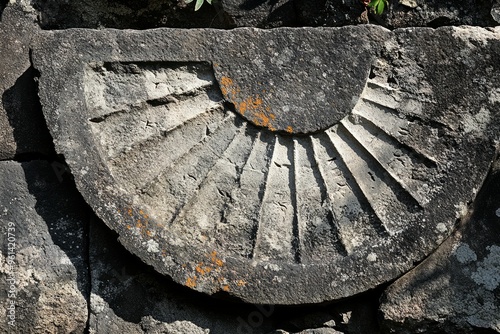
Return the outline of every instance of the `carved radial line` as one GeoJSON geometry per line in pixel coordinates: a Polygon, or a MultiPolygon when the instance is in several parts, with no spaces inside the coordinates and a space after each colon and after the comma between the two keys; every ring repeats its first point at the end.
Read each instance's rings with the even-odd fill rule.
{"type": "Polygon", "coordinates": [[[293,156],[292,152],[293,144],[290,137],[278,137],[273,154],[273,162],[271,165],[266,186],[267,187],[260,212],[260,237],[254,254],[260,259],[265,261],[270,260],[296,261],[296,249],[293,241],[295,237],[293,233],[293,221],[295,214],[290,186],[290,182],[293,182],[293,156]]]}
{"type": "Polygon", "coordinates": [[[169,223],[178,215],[181,207],[197,188],[206,175],[229,145],[235,136],[239,126],[235,124],[235,118],[234,114],[230,114],[221,125],[217,128],[215,132],[193,148],[160,174],[153,182],[148,185],[145,198],[150,200],[148,204],[155,208],[155,211],[160,212],[162,220],[169,223]]]}
{"type": "Polygon", "coordinates": [[[275,136],[266,131],[258,131],[254,126],[249,125],[246,130],[250,132],[249,137],[254,138],[250,152],[239,174],[237,182],[239,186],[232,194],[231,206],[227,209],[226,218],[228,225],[227,239],[224,244],[227,249],[231,249],[247,258],[251,258],[255,247],[259,224],[259,212],[264,195],[265,189],[265,183],[268,173],[274,145],[275,136]]]}
{"type": "Polygon", "coordinates": [[[389,108],[395,110],[399,105],[399,100],[400,98],[398,92],[394,89],[388,86],[382,85],[373,81],[369,80],[362,94],[362,99],[370,101],[386,108],[389,108]]]}
{"type": "MultiPolygon", "coordinates": [[[[208,92],[214,83],[210,82],[179,93],[172,93],[150,99],[148,99],[144,102],[136,103],[138,102],[128,103],[123,105],[118,109],[111,109],[106,113],[97,115],[89,119],[90,122],[97,123],[106,122],[111,120],[116,117],[118,117],[134,112],[142,112],[143,109],[150,107],[164,107],[186,101],[200,96],[208,92]]],[[[92,105],[88,106],[92,109],[92,105]]]]}
{"type": "Polygon", "coordinates": [[[296,168],[296,182],[297,212],[299,227],[301,230],[301,246],[302,262],[314,262],[315,259],[321,256],[337,257],[340,252],[344,257],[347,253],[342,241],[337,223],[337,219],[332,209],[331,202],[323,179],[313,151],[314,150],[311,138],[298,138],[295,140],[296,168]]]}
{"type": "Polygon", "coordinates": [[[258,248],[259,248],[262,239],[261,232],[262,214],[264,202],[267,198],[267,194],[268,190],[267,184],[269,179],[271,167],[273,166],[276,151],[277,137],[275,134],[274,139],[272,146],[272,150],[271,157],[268,161],[268,166],[264,181],[261,185],[261,190],[259,191],[260,197],[259,195],[260,204],[258,214],[254,231],[255,239],[253,246],[251,258],[254,259],[256,258],[258,248]]]}
{"type": "Polygon", "coordinates": [[[326,133],[335,149],[344,162],[351,175],[361,191],[361,192],[375,214],[379,220],[372,222],[377,224],[377,228],[381,233],[382,235],[391,234],[394,232],[391,226],[387,224],[385,216],[376,200],[376,191],[383,191],[383,189],[371,189],[367,182],[371,175],[367,172],[372,172],[371,169],[366,166],[366,162],[358,156],[356,152],[351,149],[344,139],[339,137],[338,134],[331,129],[328,129],[326,133]]]}
{"type": "MultiPolygon", "coordinates": [[[[345,119],[340,122],[344,127],[350,134],[369,155],[371,157],[375,160],[382,169],[386,171],[389,176],[412,198],[417,202],[415,203],[421,207],[426,203],[426,200],[417,193],[411,190],[409,186],[401,179],[387,163],[380,158],[376,152],[374,152],[372,147],[373,143],[368,142],[367,139],[371,137],[369,132],[364,129],[361,125],[352,123],[346,119],[345,119]]],[[[382,148],[379,148],[378,152],[388,153],[391,154],[394,150],[388,145],[382,148]]]]}
{"type": "Polygon", "coordinates": [[[370,120],[363,116],[358,114],[354,115],[360,118],[365,125],[367,131],[372,133],[375,131],[368,128],[371,128],[381,132],[383,137],[387,138],[387,142],[391,141],[398,144],[397,145],[410,152],[428,168],[437,168],[438,166],[437,162],[433,160],[429,157],[422,153],[421,150],[410,146],[403,141],[391,135],[370,120]]]}
{"type": "Polygon", "coordinates": [[[219,234],[216,233],[217,227],[222,223],[226,226],[226,212],[228,203],[232,198],[233,190],[238,187],[238,180],[240,176],[242,167],[251,152],[251,148],[253,143],[253,139],[245,134],[247,123],[244,123],[242,127],[238,129],[237,134],[232,140],[222,155],[209,171],[198,187],[198,191],[194,192],[190,198],[183,204],[179,210],[179,214],[172,223],[178,224],[184,221],[188,222],[182,225],[189,229],[193,229],[193,226],[197,226],[196,233],[212,233],[214,238],[220,238],[224,239],[224,231],[222,228],[219,234]]]}
{"type": "MultiPolygon", "coordinates": [[[[318,160],[317,156],[318,148],[314,138],[310,136],[311,150],[312,151],[308,151],[312,158],[316,163],[316,167],[321,181],[317,183],[321,190],[321,196],[327,204],[329,214],[327,218],[333,232],[337,240],[336,245],[337,250],[341,255],[346,256],[349,254],[347,245],[343,238],[342,231],[346,227],[341,225],[339,219],[339,215],[335,212],[331,197],[334,192],[331,188],[330,181],[326,176],[325,178],[326,173],[322,164],[318,160]]],[[[351,195],[355,196],[354,194],[351,195]]]]}
{"type": "Polygon", "coordinates": [[[291,159],[291,163],[289,175],[289,179],[291,198],[291,204],[294,210],[292,224],[292,232],[293,236],[292,243],[292,249],[294,253],[294,259],[297,264],[302,262],[301,258],[302,256],[301,254],[304,249],[303,240],[305,227],[303,222],[299,222],[299,218],[298,197],[297,199],[298,191],[298,185],[297,185],[299,176],[298,173],[298,158],[297,141],[293,139],[288,147],[288,155],[291,159]],[[298,225],[302,223],[301,226],[298,225]]]}
{"type": "Polygon", "coordinates": [[[126,109],[127,105],[133,104],[137,101],[153,101],[161,99],[166,99],[170,96],[191,95],[192,92],[197,92],[213,85],[215,81],[211,66],[207,64],[199,63],[192,65],[190,70],[184,65],[171,63],[169,67],[161,67],[151,63],[134,64],[116,63],[104,63],[105,71],[92,69],[86,71],[87,80],[84,81],[89,83],[85,88],[87,102],[93,114],[90,118],[98,118],[120,109],[126,109]],[[129,73],[120,70],[135,65],[134,73],[129,73]]]}
{"type": "Polygon", "coordinates": [[[335,147],[330,137],[325,132],[312,136],[315,146],[315,153],[318,157],[319,167],[323,175],[332,207],[339,229],[339,233],[342,237],[342,241],[347,253],[352,254],[358,246],[371,240],[377,240],[388,236],[388,232],[375,211],[366,197],[356,179],[335,147]]]}
{"type": "Polygon", "coordinates": [[[162,171],[169,167],[172,163],[184,155],[206,138],[207,128],[219,125],[224,122],[224,113],[221,111],[213,111],[213,112],[201,115],[196,119],[190,121],[183,126],[175,129],[167,133],[163,136],[152,138],[144,142],[137,143],[128,151],[123,153],[109,162],[110,169],[113,175],[120,185],[128,189],[130,192],[135,193],[138,189],[142,189],[160,175],[162,171]]]}
{"type": "Polygon", "coordinates": [[[369,121],[384,132],[426,159],[436,165],[437,159],[433,157],[433,153],[424,147],[418,148],[411,144],[409,140],[405,137],[409,134],[409,122],[407,119],[403,119],[399,117],[396,111],[388,108],[384,108],[368,103],[359,102],[353,110],[353,114],[360,116],[369,121]]]}
{"type": "Polygon", "coordinates": [[[336,136],[340,141],[338,147],[340,153],[351,159],[351,162],[347,164],[356,177],[364,192],[389,232],[393,234],[402,230],[406,222],[405,215],[418,211],[422,209],[416,200],[403,190],[385,170],[381,169],[379,165],[360,144],[356,141],[345,127],[340,123],[336,133],[332,133],[332,136],[336,136]]]}
{"type": "Polygon", "coordinates": [[[106,159],[112,159],[127,150],[131,149],[138,144],[146,142],[156,137],[161,136],[182,126],[203,114],[221,106],[217,103],[212,103],[205,97],[198,99],[194,98],[185,102],[164,106],[154,107],[146,106],[142,109],[124,114],[120,116],[110,118],[106,121],[93,125],[97,132],[106,154],[106,159]]]}

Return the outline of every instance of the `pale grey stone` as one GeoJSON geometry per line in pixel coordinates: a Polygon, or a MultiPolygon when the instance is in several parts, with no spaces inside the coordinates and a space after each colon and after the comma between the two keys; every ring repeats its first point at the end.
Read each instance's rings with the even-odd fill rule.
{"type": "Polygon", "coordinates": [[[466,28],[385,30],[371,25],[333,29],[241,29],[230,31],[161,29],[149,31],[77,30],[44,33],[32,52],[35,65],[40,72],[40,98],[59,153],[65,154],[81,192],[102,219],[119,234],[124,245],[158,271],[191,288],[211,294],[222,292],[250,302],[284,304],[310,303],[342,298],[373,288],[406,272],[438,246],[452,231],[456,219],[465,212],[485,176],[495,152],[500,122],[493,93],[500,88],[500,64],[494,59],[500,48],[499,29],[466,28]]]}

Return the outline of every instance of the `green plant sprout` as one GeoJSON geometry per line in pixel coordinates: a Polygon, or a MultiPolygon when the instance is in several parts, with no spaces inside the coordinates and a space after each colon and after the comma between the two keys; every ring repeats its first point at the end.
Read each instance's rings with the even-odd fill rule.
{"type": "MultiPolygon", "coordinates": [[[[384,9],[386,8],[388,4],[388,0],[371,0],[368,5],[368,6],[373,8],[374,12],[379,15],[383,13],[384,9]]],[[[201,1],[200,0],[196,0],[199,1],[201,1]]],[[[201,0],[202,1],[204,0],[201,0]]]]}
{"type": "MultiPolygon", "coordinates": [[[[198,11],[200,9],[203,4],[205,0],[196,0],[195,7],[195,9],[193,10],[198,11]]],[[[185,3],[188,4],[194,1],[195,0],[185,0],[185,3]]],[[[205,1],[212,5],[212,1],[214,0],[207,0],[205,1]]]]}

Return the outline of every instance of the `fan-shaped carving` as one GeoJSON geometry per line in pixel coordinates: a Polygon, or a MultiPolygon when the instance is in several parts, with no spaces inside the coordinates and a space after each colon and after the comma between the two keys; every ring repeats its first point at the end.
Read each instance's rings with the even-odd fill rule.
{"type": "Polygon", "coordinates": [[[448,100],[423,84],[420,92],[408,91],[406,73],[391,69],[406,63],[423,79],[431,65],[415,65],[411,53],[393,61],[391,33],[379,27],[365,26],[334,29],[285,29],[269,30],[241,29],[229,32],[160,30],[142,32],[88,31],[53,32],[45,37],[59,62],[34,51],[34,64],[41,70],[40,91],[44,111],[58,151],[64,153],[82,194],[105,223],[117,231],[123,244],[156,270],[193,289],[211,294],[223,291],[249,302],[281,304],[313,303],[351,296],[401,275],[425,257],[450,234],[457,216],[482,181],[495,148],[487,138],[458,130],[460,112],[425,110],[448,100]],[[68,55],[67,46],[75,45],[86,52],[68,55]],[[359,51],[345,59],[344,48],[359,51]]]}
{"type": "MultiPolygon", "coordinates": [[[[408,139],[410,127],[425,131],[426,126],[421,120],[397,113],[398,92],[385,85],[370,79],[352,112],[325,130],[309,134],[298,134],[272,131],[270,123],[261,124],[262,117],[249,122],[226,107],[209,63],[176,64],[133,64],[107,63],[90,70],[87,91],[87,100],[95,115],[90,122],[112,175],[125,192],[134,193],[134,204],[147,211],[161,227],[169,240],[190,247],[224,247],[226,255],[259,261],[282,261],[300,264],[320,264],[327,259],[349,256],[358,249],[382,243],[395,235],[404,233],[408,226],[422,218],[422,212],[431,197],[442,189],[439,179],[443,177],[433,156],[442,148],[437,137],[430,134],[425,145],[417,145],[408,139]]],[[[227,85],[222,91],[228,96],[227,85]]]]}

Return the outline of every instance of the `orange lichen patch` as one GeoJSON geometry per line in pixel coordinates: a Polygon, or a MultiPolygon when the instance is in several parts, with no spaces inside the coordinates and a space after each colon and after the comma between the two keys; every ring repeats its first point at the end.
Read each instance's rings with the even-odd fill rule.
{"type": "Polygon", "coordinates": [[[228,93],[234,97],[238,92],[239,94],[240,90],[238,86],[236,86],[231,78],[224,76],[222,78],[221,76],[220,84],[221,90],[224,96],[228,97],[228,93]]]}
{"type": "Polygon", "coordinates": [[[227,291],[231,290],[230,289],[228,285],[224,285],[222,288],[222,290],[227,292],[227,291]]]}
{"type": "Polygon", "coordinates": [[[126,225],[127,230],[128,229],[131,229],[132,228],[131,225],[126,225]]]}
{"type": "Polygon", "coordinates": [[[243,280],[238,280],[237,282],[237,286],[242,287],[242,286],[246,286],[246,284],[248,283],[243,280]]]}
{"type": "Polygon", "coordinates": [[[289,125],[285,131],[289,133],[293,133],[293,128],[290,126],[289,125]]]}
{"type": "Polygon", "coordinates": [[[204,275],[210,273],[212,270],[212,268],[208,266],[206,266],[202,263],[199,263],[195,269],[199,274],[204,275]]]}
{"type": "Polygon", "coordinates": [[[185,283],[185,287],[186,286],[190,288],[195,288],[197,283],[196,284],[197,278],[196,276],[192,277],[188,277],[185,283]]]}
{"type": "Polygon", "coordinates": [[[245,100],[239,103],[237,101],[235,104],[236,107],[238,112],[244,115],[246,111],[257,111],[261,109],[262,107],[263,101],[258,94],[257,96],[253,97],[249,97],[245,100]]]}
{"type": "Polygon", "coordinates": [[[127,211],[128,215],[131,216],[133,215],[133,211],[130,207],[127,211]]]}
{"type": "Polygon", "coordinates": [[[217,266],[222,267],[224,264],[224,262],[220,259],[217,258],[217,253],[218,252],[214,251],[210,254],[212,263],[216,264],[217,266]]]}
{"type": "Polygon", "coordinates": [[[277,117],[273,114],[271,114],[267,115],[267,114],[263,112],[259,112],[254,114],[253,123],[259,126],[266,127],[272,131],[273,131],[277,130],[272,126],[272,122],[277,117]]]}

